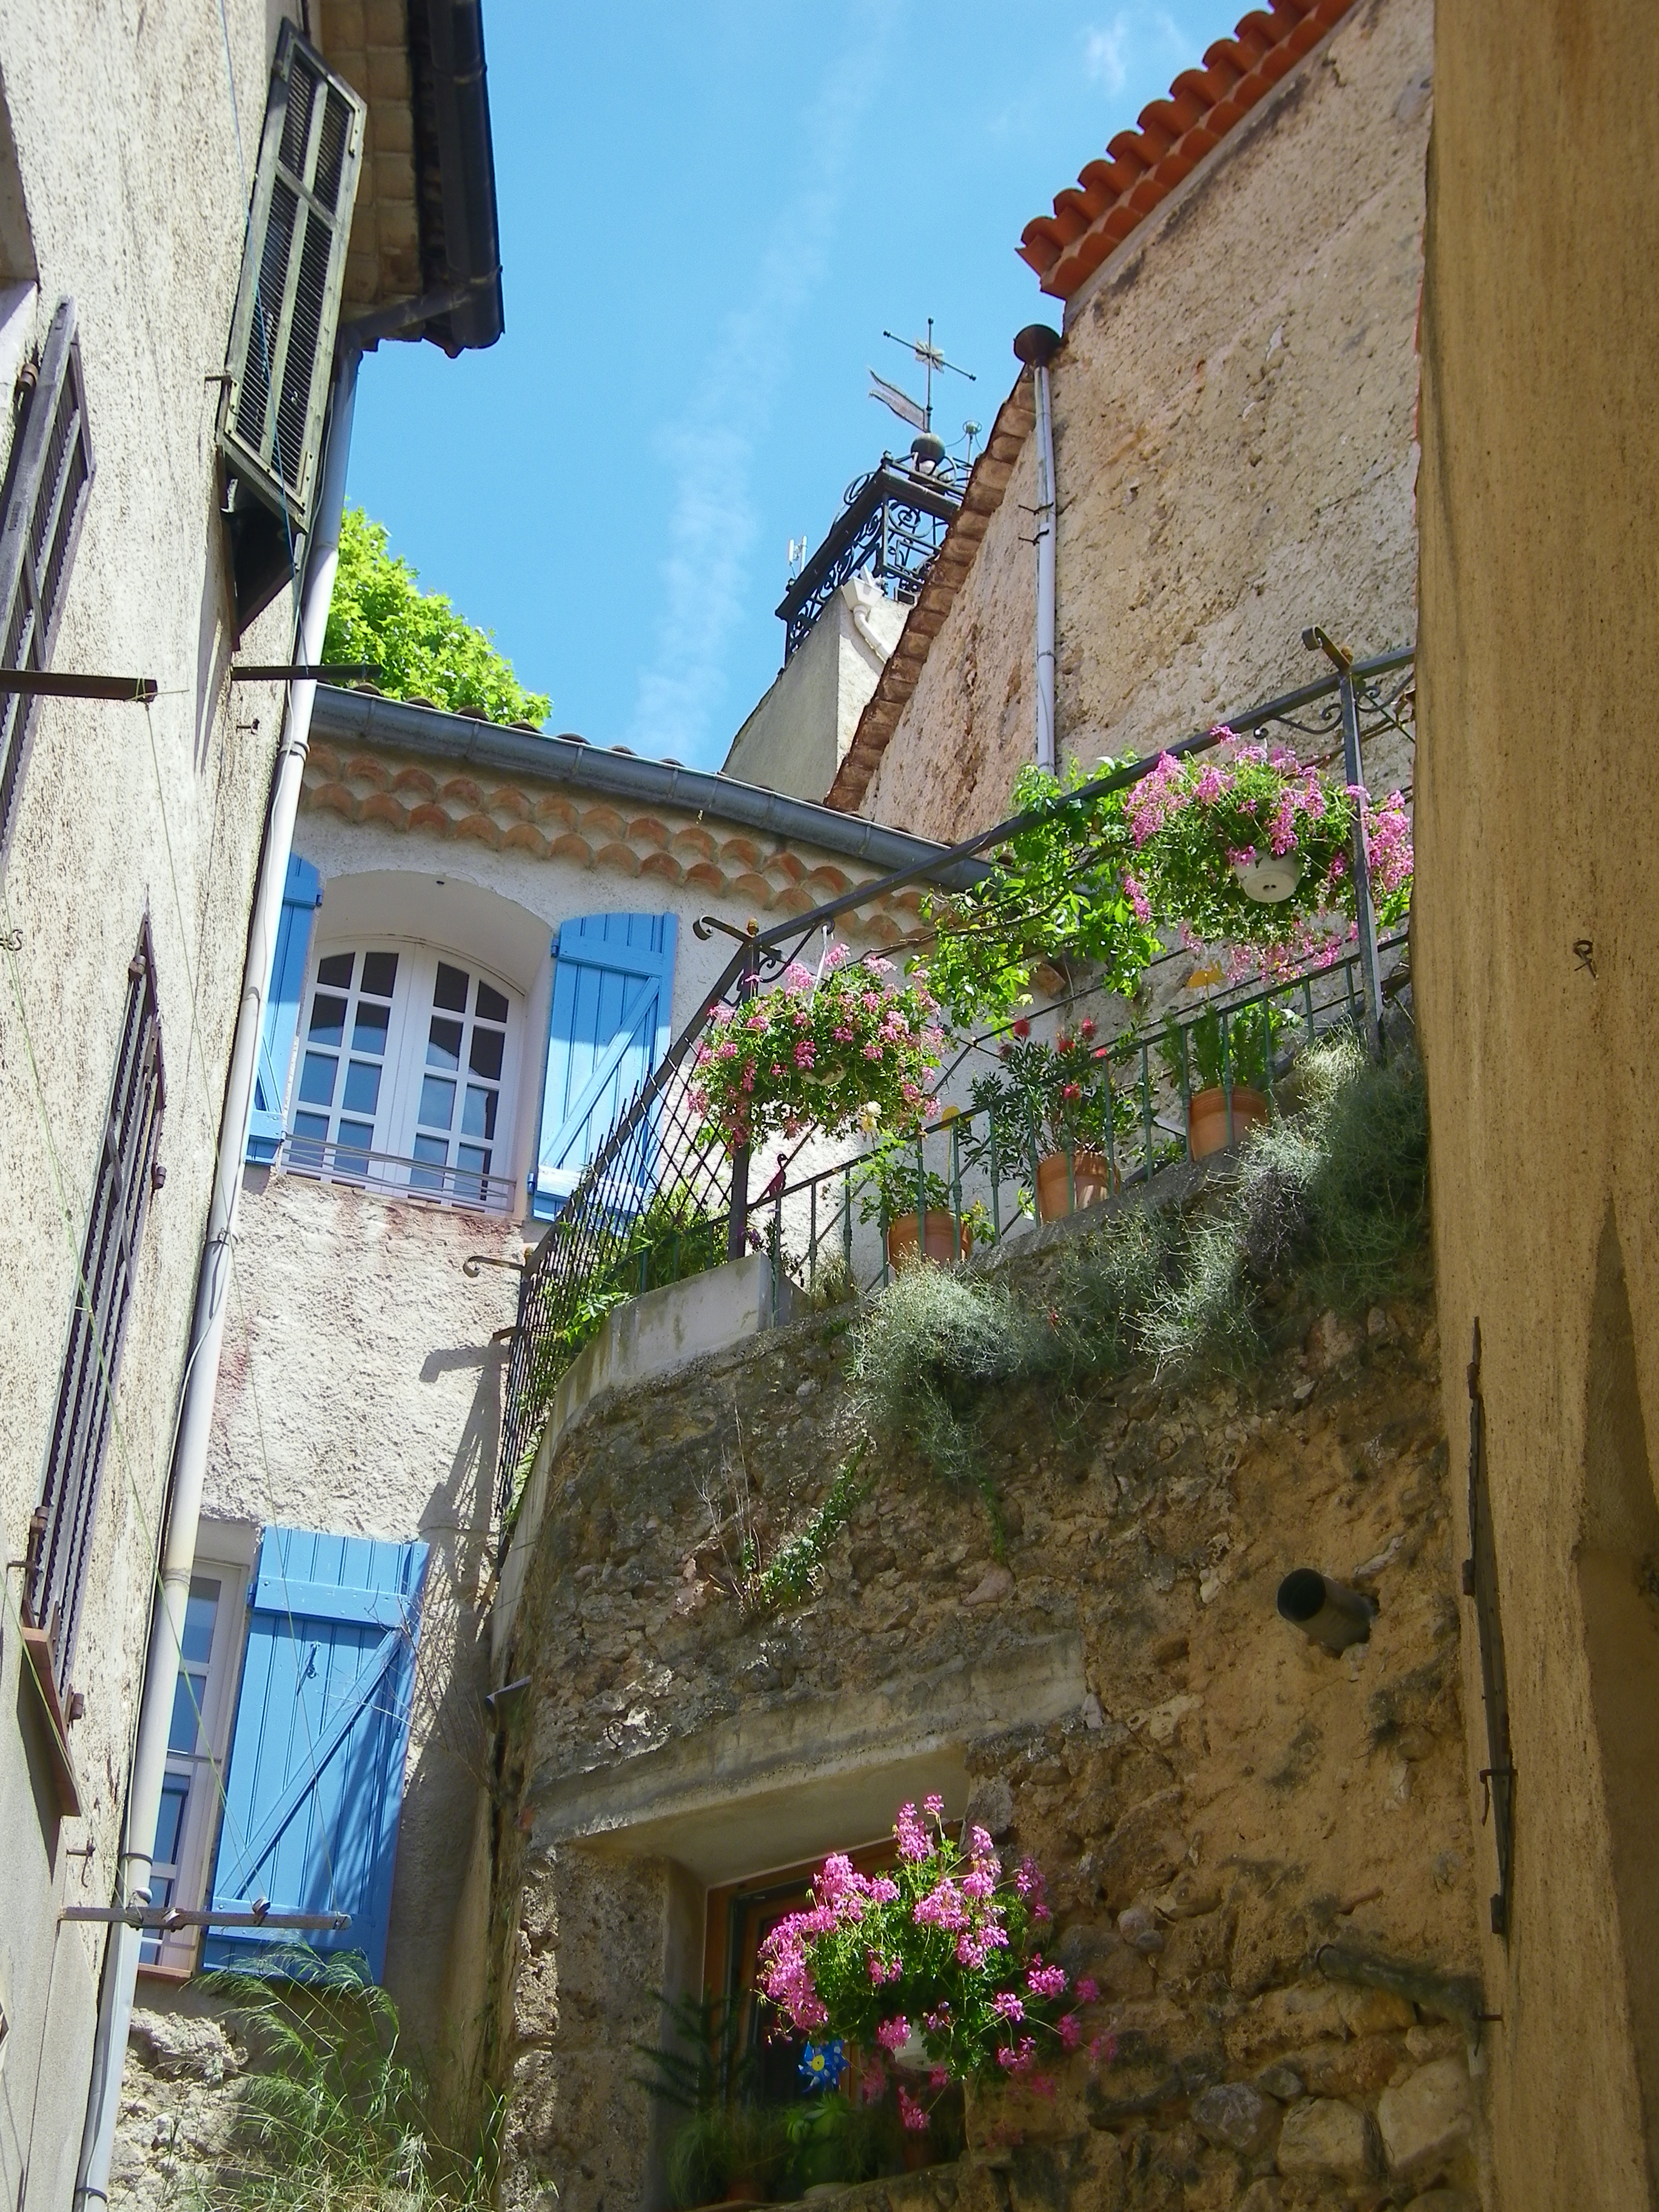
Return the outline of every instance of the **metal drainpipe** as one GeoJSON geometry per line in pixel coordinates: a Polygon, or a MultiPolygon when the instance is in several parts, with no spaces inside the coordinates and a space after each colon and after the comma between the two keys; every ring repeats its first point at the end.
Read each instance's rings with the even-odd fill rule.
{"type": "Polygon", "coordinates": [[[1036,410],[1036,764],[1050,774],[1058,772],[1055,733],[1055,569],[1056,501],[1049,364],[1062,342],[1060,334],[1044,324],[1024,327],[1012,342],[1017,357],[1032,368],[1036,410]]]}
{"type": "MultiPolygon", "coordinates": [[[[230,1246],[234,1235],[260,1036],[316,690],[315,683],[296,682],[291,688],[286,732],[276,758],[264,851],[252,911],[242,992],[224,1097],[218,1154],[182,1395],[170,1501],[160,1566],[161,1593],[153,1613],[128,1802],[118,1893],[125,1902],[146,1904],[185,1617],[193,1564],[228,1299],[230,1246]]],[[[113,1925],[106,1959],[75,2202],[78,2209],[106,2203],[113,2139],[141,1942],[140,1930],[113,1925]]],[[[306,560],[298,659],[307,666],[320,661],[337,557],[360,349],[342,334],[316,524],[306,560]]]]}

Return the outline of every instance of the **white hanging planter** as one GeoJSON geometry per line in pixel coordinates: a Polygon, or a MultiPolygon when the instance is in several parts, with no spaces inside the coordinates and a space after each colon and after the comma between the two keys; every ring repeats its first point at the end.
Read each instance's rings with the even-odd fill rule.
{"type": "Polygon", "coordinates": [[[1260,903],[1280,903],[1291,898],[1297,888],[1302,874],[1302,855],[1293,850],[1283,855],[1270,854],[1249,861],[1232,862],[1234,874],[1243,893],[1250,899],[1260,903]]]}
{"type": "Polygon", "coordinates": [[[913,2027],[903,2043],[890,2055],[891,2063],[897,2069],[913,2073],[927,2071],[932,2063],[927,2053],[924,2039],[921,2031],[913,2027]]]}

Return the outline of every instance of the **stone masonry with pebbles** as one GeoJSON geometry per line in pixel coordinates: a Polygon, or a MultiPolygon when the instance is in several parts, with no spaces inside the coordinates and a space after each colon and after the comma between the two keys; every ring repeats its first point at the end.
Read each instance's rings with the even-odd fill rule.
{"type": "MultiPolygon", "coordinates": [[[[1024,1389],[987,1408],[982,1433],[1007,1539],[999,1561],[984,1506],[895,1454],[872,1454],[875,1483],[805,1603],[748,1619],[730,1591],[739,1494],[764,1554],[804,1523],[859,1431],[847,1379],[849,1315],[836,1310],[596,1406],[564,1435],[506,1671],[532,1679],[499,1747],[483,2068],[510,2096],[501,2203],[585,2212],[651,2202],[661,2154],[627,2046],[655,2034],[678,1905],[672,1829],[640,1857],[560,1827],[560,1805],[720,1737],[879,1705],[894,1686],[1013,1679],[1030,1652],[1072,1641],[1082,1654],[1072,1704],[1056,1717],[964,1735],[970,1809],[1009,1853],[1035,1853],[1050,1876],[1060,1958],[1102,1987],[1091,2030],[1114,2039],[1112,2059],[1063,2077],[1054,2102],[976,2111],[962,2164],[845,2192],[847,2206],[1024,2212],[1026,2206],[1474,2208],[1483,2200],[1475,1860],[1459,1708],[1459,1607],[1432,1310],[1403,1301],[1347,1323],[1328,1315],[1253,1379],[1171,1387],[1137,1371],[1062,1409],[1024,1389]],[[1305,1564],[1357,1583],[1379,1601],[1370,1644],[1330,1657],[1276,1615],[1278,1581],[1305,1564]]],[[[1058,1240],[1048,1231],[1016,1272],[1031,1281],[1058,1240]]],[[[702,1951],[681,1934],[680,1972],[702,1951]]]]}

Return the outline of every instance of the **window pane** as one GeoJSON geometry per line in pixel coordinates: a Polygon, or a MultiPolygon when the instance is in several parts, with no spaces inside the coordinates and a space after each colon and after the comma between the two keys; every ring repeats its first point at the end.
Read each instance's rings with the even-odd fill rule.
{"type": "Polygon", "coordinates": [[[344,999],[319,992],[314,994],[309,1030],[310,1038],[315,1042],[337,1046],[343,1042],[347,1002],[344,999]]]}
{"type": "Polygon", "coordinates": [[[458,1168],[482,1176],[489,1174],[491,1157],[489,1150],[484,1147],[460,1145],[458,1148],[458,1168]]]}
{"type": "Polygon", "coordinates": [[[358,1153],[366,1155],[372,1147],[373,1128],[371,1124],[343,1120],[339,1122],[335,1156],[337,1166],[354,1164],[358,1153]]]}
{"type": "Polygon", "coordinates": [[[477,1085],[468,1085],[463,1109],[462,1133],[473,1137],[494,1139],[498,1093],[477,1085]]]}
{"type": "Polygon", "coordinates": [[[442,1171],[447,1157],[447,1140],[439,1137],[418,1135],[414,1139],[414,1158],[417,1162],[435,1164],[435,1167],[417,1167],[411,1169],[410,1179],[411,1188],[442,1190],[447,1178],[442,1171]]]}
{"type": "Polygon", "coordinates": [[[374,1002],[360,1000],[354,1024],[353,1044],[357,1049],[385,1054],[390,1006],[374,1002]]]}
{"type": "Polygon", "coordinates": [[[353,1059],[349,1064],[342,1100],[342,1106],[350,1112],[372,1115],[376,1111],[381,1070],[378,1063],[353,1059]]]}
{"type": "Polygon", "coordinates": [[[325,1106],[331,1102],[337,1061],[331,1055],[307,1051],[302,1065],[299,1094],[301,1101],[308,1103],[325,1106]]]}
{"type": "Polygon", "coordinates": [[[463,1024],[458,1021],[435,1017],[431,1020],[426,1059],[428,1066],[453,1070],[459,1067],[463,1024]]]}
{"type": "Polygon", "coordinates": [[[327,957],[319,961],[318,984],[337,989],[346,989],[349,988],[356,953],[347,952],[327,957]]]}
{"type": "Polygon", "coordinates": [[[168,1750],[187,1755],[194,1753],[197,1747],[197,1707],[201,1692],[200,1685],[193,1676],[181,1670],[176,1682],[168,1743],[168,1750]]]}
{"type": "Polygon", "coordinates": [[[428,1075],[423,1078],[419,1115],[419,1122],[429,1127],[449,1129],[453,1118],[456,1086],[455,1082],[428,1075]]]}
{"type": "Polygon", "coordinates": [[[507,997],[480,979],[477,985],[475,1011],[477,1018],[505,1024],[508,1009],[507,997]]]}
{"type": "Polygon", "coordinates": [[[504,1034],[498,1030],[476,1028],[471,1040],[469,1053],[470,1067],[474,1073],[492,1080],[499,1080],[502,1067],[504,1034]]]}
{"type": "Polygon", "coordinates": [[[164,1779],[159,1810],[153,1857],[162,1865],[177,1868],[182,1828],[190,1784],[185,1777],[169,1774],[164,1779]]]}
{"type": "Polygon", "coordinates": [[[392,996],[398,963],[398,954],[386,952],[371,952],[364,954],[361,991],[375,998],[388,1000],[392,996]]]}
{"type": "Polygon", "coordinates": [[[187,1603],[180,1652],[184,1661],[205,1666],[210,1656],[221,1587],[216,1580],[196,1577],[192,1580],[187,1603]]]}
{"type": "Polygon", "coordinates": [[[326,1140],[328,1125],[327,1115],[297,1112],[295,1117],[295,1136],[320,1142],[326,1140]]]}
{"type": "Polygon", "coordinates": [[[466,1007],[470,979],[466,972],[440,961],[437,969],[437,975],[434,995],[434,1006],[451,1012],[464,1012],[466,1007]]]}

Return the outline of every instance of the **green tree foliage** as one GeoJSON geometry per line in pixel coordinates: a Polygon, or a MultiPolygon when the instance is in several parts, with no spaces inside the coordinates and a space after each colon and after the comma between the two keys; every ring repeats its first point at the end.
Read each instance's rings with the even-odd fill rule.
{"type": "Polygon", "coordinates": [[[525,690],[489,633],[471,625],[455,611],[446,594],[420,591],[416,571],[389,552],[386,529],[369,520],[361,508],[349,508],[343,516],[339,556],[323,653],[324,663],[374,663],[380,667],[380,688],[391,697],[428,699],[453,712],[472,711],[497,722],[526,721],[539,726],[550,711],[549,697],[525,690]]]}

